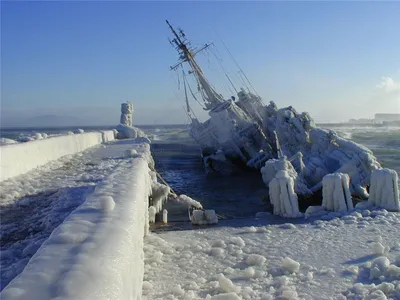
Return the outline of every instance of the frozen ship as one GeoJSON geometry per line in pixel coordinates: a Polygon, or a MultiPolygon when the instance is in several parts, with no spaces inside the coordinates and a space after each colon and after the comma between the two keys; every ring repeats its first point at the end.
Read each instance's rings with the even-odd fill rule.
{"type": "Polygon", "coordinates": [[[338,172],[349,174],[350,180],[350,189],[353,195],[363,198],[368,197],[368,188],[372,171],[381,167],[370,150],[349,140],[340,137],[333,131],[317,127],[307,112],[299,113],[291,106],[278,109],[274,102],[264,105],[260,97],[242,88],[237,94],[237,98],[233,97],[226,99],[213,88],[195,58],[198,53],[212,46],[208,43],[199,49],[192,48],[182,29],[176,30],[166,21],[173,35],[173,39],[169,41],[177,50],[179,54],[179,61],[170,69],[182,71],[187,114],[190,121],[189,128],[189,134],[200,146],[204,163],[206,170],[227,174],[243,167],[260,169],[265,183],[268,184],[281,169],[288,172],[295,182],[295,192],[299,195],[309,196],[321,190],[322,186],[322,178],[328,174],[338,172]],[[209,119],[204,122],[198,120],[190,106],[188,96],[188,89],[193,99],[198,100],[188,84],[186,76],[193,76],[197,84],[197,91],[201,96],[203,103],[203,109],[208,111],[209,119]]]}

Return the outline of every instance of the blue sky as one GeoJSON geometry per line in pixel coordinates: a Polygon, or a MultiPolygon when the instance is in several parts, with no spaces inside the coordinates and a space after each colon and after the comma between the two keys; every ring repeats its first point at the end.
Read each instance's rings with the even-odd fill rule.
{"type": "MultiPolygon", "coordinates": [[[[225,65],[231,72],[233,79],[237,80],[237,70],[221,43],[219,37],[225,42],[265,102],[273,100],[280,106],[292,105],[299,111],[307,111],[318,121],[344,121],[351,117],[372,117],[375,112],[400,112],[400,2],[138,2],[97,2],[91,1],[13,2],[1,1],[1,68],[2,74],[1,106],[2,122],[4,126],[31,117],[43,114],[71,115],[87,119],[92,124],[113,124],[119,121],[119,103],[129,100],[135,105],[134,122],[140,124],[182,123],[186,120],[183,109],[182,91],[177,89],[176,74],[168,69],[178,58],[167,39],[170,35],[165,19],[182,28],[195,46],[207,42],[215,42],[225,65]]],[[[199,56],[205,71],[211,78],[217,89],[227,97],[231,96],[222,85],[227,83],[215,75],[216,63],[210,65],[203,56],[199,56]]]]}

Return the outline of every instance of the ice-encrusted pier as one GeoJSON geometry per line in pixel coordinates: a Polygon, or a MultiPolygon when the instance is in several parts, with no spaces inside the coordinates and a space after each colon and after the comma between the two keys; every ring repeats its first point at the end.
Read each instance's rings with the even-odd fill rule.
{"type": "MultiPolygon", "coordinates": [[[[148,229],[148,214],[149,198],[157,186],[154,181],[154,163],[151,155],[149,142],[146,138],[112,141],[114,136],[111,130],[106,141],[98,138],[98,143],[93,142],[93,147],[83,152],[85,144],[81,143],[77,134],[71,143],[71,135],[40,141],[9,145],[2,147],[2,172],[7,166],[4,153],[8,153],[8,147],[25,147],[29,149],[42,149],[44,154],[51,152],[53,159],[65,155],[63,145],[77,143],[71,149],[67,156],[43,165],[28,172],[1,182],[2,194],[2,288],[1,299],[51,299],[59,297],[66,299],[138,299],[141,295],[143,272],[143,239],[148,229]],[[54,146],[45,152],[45,147],[50,141],[54,146]],[[53,147],[58,143],[62,143],[57,147],[53,147]]],[[[37,152],[26,153],[26,162],[33,160],[37,152]]],[[[166,194],[159,194],[152,202],[162,201],[166,194]]],[[[98,133],[92,133],[88,136],[90,141],[98,133]]],[[[42,160],[51,160],[49,156],[42,160]]],[[[105,133],[99,133],[100,137],[105,133]]]]}

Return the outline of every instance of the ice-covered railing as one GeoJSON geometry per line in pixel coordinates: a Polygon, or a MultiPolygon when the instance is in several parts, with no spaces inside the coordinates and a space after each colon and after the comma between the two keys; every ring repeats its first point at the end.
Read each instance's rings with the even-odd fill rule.
{"type": "MultiPolygon", "coordinates": [[[[272,148],[276,152],[280,151],[282,155],[286,156],[295,169],[299,176],[303,178],[306,185],[313,192],[322,188],[322,179],[326,174],[333,173],[345,173],[349,175],[350,179],[350,189],[353,194],[366,198],[368,195],[364,187],[370,184],[371,176],[371,172],[380,168],[380,165],[370,150],[363,146],[351,141],[340,137],[333,131],[316,127],[311,117],[306,113],[299,114],[291,106],[286,108],[278,109],[272,101],[269,105],[264,107],[263,129],[272,148]]],[[[296,192],[300,194],[305,192],[297,189],[296,192]]]]}
{"type": "Polygon", "coordinates": [[[95,132],[76,134],[71,133],[71,134],[46,138],[46,139],[35,140],[24,143],[17,143],[4,145],[0,146],[0,181],[23,174],[37,167],[45,164],[53,160],[58,159],[63,156],[77,153],[99,144],[114,140],[114,131],[105,131],[103,132],[95,132]]]}

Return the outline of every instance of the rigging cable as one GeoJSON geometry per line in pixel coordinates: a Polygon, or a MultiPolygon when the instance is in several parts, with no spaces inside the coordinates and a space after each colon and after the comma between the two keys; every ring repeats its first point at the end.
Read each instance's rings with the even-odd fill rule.
{"type": "Polygon", "coordinates": [[[218,72],[213,68],[211,66],[211,61],[210,61],[208,49],[207,50],[206,48],[205,53],[201,53],[207,58],[208,62],[208,66],[211,71],[217,76],[219,81],[220,81],[222,86],[225,90],[225,92],[227,92],[233,95],[234,95],[234,93],[231,89],[230,87],[225,85],[224,80],[221,80],[220,76],[221,76],[220,72],[218,72]],[[207,54],[207,55],[205,54],[206,52],[207,54]]]}
{"type": "Polygon", "coordinates": [[[186,81],[187,85],[192,96],[197,103],[204,109],[204,107],[201,103],[196,97],[192,90],[190,85],[187,80],[186,75],[184,78],[184,81],[186,81]]]}
{"type": "Polygon", "coordinates": [[[230,55],[233,60],[246,79],[250,86],[254,91],[257,96],[259,96],[259,95],[255,89],[252,85],[245,73],[244,73],[242,69],[232,54],[229,50],[226,45],[220,37],[218,33],[214,30],[214,31],[221,42],[224,46],[227,51],[230,55]]]}
{"type": "Polygon", "coordinates": [[[210,49],[210,51],[214,56],[218,62],[226,77],[231,84],[237,95],[238,92],[235,87],[228,75],[226,70],[222,64],[221,61],[223,59],[219,59],[215,53],[215,52],[210,49]]]}

